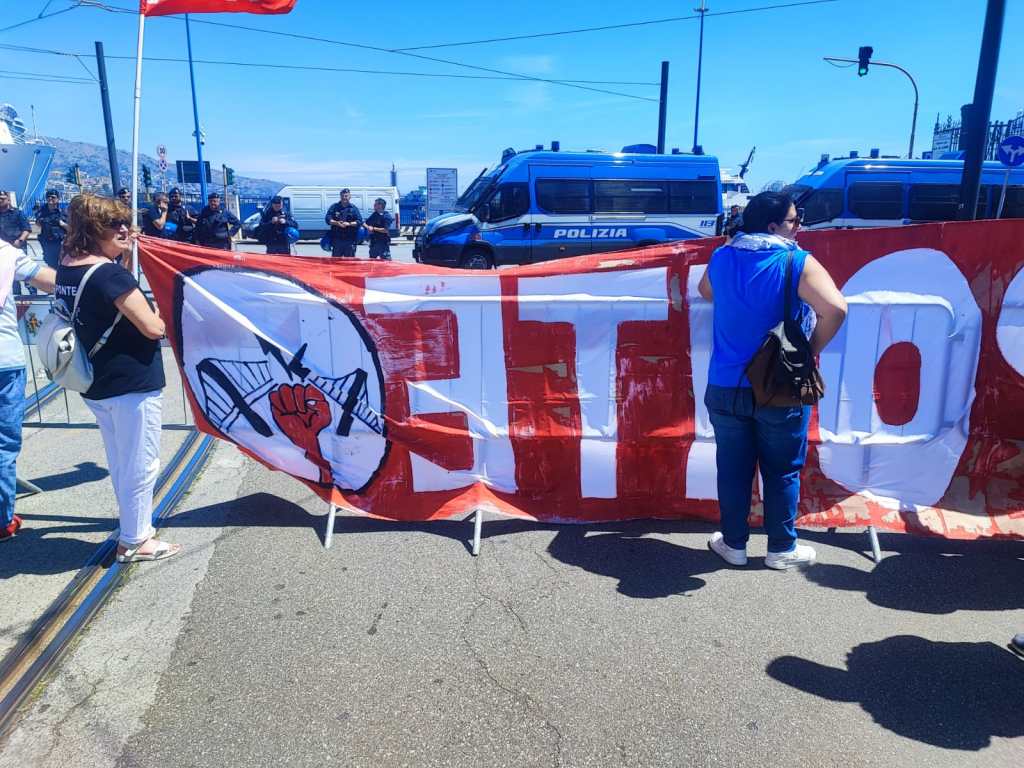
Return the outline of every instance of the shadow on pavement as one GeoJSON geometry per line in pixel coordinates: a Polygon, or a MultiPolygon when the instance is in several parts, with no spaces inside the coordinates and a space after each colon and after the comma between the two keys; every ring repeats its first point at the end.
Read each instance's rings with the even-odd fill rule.
{"type": "Polygon", "coordinates": [[[81,524],[42,528],[34,528],[32,522],[36,519],[61,520],[60,516],[47,516],[25,515],[23,527],[15,538],[3,544],[0,550],[0,581],[22,574],[47,575],[77,571],[88,563],[98,550],[100,542],[60,536],[61,532],[76,535],[98,532],[107,533],[117,528],[117,521],[112,518],[67,518],[67,523],[76,520],[88,521],[81,524]]]}
{"type": "Polygon", "coordinates": [[[53,475],[37,478],[32,478],[31,481],[43,491],[52,491],[65,489],[89,482],[105,479],[109,474],[107,469],[99,466],[93,461],[79,463],[72,469],[53,475]]]}
{"type": "Polygon", "coordinates": [[[847,670],[838,669],[794,656],[779,657],[767,666],[767,674],[775,680],[830,701],[859,703],[877,724],[901,736],[941,748],[978,751],[990,745],[992,737],[1016,738],[1024,735],[1024,664],[1009,652],[991,643],[956,643],[934,642],[915,636],[901,635],[854,647],[847,656],[847,670]]]}
{"type": "Polygon", "coordinates": [[[622,525],[622,530],[606,533],[594,533],[590,526],[562,526],[548,547],[548,552],[559,561],[601,575],[619,580],[618,592],[628,597],[641,598],[661,598],[696,591],[707,583],[696,574],[706,574],[725,568],[719,557],[706,549],[691,549],[657,538],[646,538],[644,534],[657,530],[679,531],[678,525],[669,527],[652,521],[639,521],[622,525]]]}
{"type": "MultiPolygon", "coordinates": [[[[931,614],[949,614],[959,610],[1012,610],[1024,608],[1024,549],[1019,542],[1001,541],[948,541],[900,536],[886,537],[886,546],[894,542],[901,552],[887,555],[869,571],[823,562],[802,572],[806,578],[819,586],[844,591],[860,591],[873,604],[890,609],[931,614]]],[[[807,536],[801,531],[801,538],[818,538],[807,536]]]]}

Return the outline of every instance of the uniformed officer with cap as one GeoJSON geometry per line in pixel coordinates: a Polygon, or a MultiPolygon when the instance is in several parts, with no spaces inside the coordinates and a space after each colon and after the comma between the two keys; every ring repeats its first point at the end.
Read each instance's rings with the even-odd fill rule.
{"type": "Polygon", "coordinates": [[[208,204],[201,212],[196,223],[195,236],[195,242],[203,246],[225,250],[232,250],[233,243],[232,239],[241,227],[241,222],[233,213],[220,205],[220,195],[212,191],[208,196],[208,204]]]}
{"type": "Polygon", "coordinates": [[[288,235],[288,229],[298,230],[298,225],[288,212],[284,210],[282,196],[274,196],[271,200],[270,205],[262,212],[261,219],[257,234],[259,242],[266,244],[266,254],[291,254],[291,241],[288,235]]]}
{"type": "Polygon", "coordinates": [[[173,240],[185,242],[192,242],[196,223],[196,219],[192,212],[183,202],[179,188],[172,188],[169,194],[168,209],[166,220],[174,225],[173,240]]]}
{"type": "Polygon", "coordinates": [[[325,217],[325,221],[330,228],[333,257],[355,257],[359,229],[363,222],[362,216],[358,208],[350,203],[351,197],[349,188],[345,188],[340,191],[340,200],[329,208],[325,217]]]}
{"type": "Polygon", "coordinates": [[[377,198],[374,202],[374,211],[366,220],[366,228],[370,234],[369,253],[370,259],[391,260],[390,247],[390,232],[394,219],[392,215],[386,211],[386,201],[382,198],[377,198]]]}
{"type": "Polygon", "coordinates": [[[117,198],[121,203],[130,209],[132,208],[131,201],[131,193],[129,187],[121,187],[117,192],[117,198]]]}
{"type": "Polygon", "coordinates": [[[36,222],[40,229],[38,239],[42,248],[46,265],[53,269],[57,268],[60,259],[62,244],[66,234],[67,224],[66,214],[59,208],[59,195],[56,190],[51,189],[46,192],[46,204],[41,208],[36,216],[36,222]]]}

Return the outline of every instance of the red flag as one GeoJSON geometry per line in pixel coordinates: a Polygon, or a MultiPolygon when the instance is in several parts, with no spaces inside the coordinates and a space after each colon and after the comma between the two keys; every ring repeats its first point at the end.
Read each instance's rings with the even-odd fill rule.
{"type": "Polygon", "coordinates": [[[140,0],[140,14],[147,16],[154,16],[188,13],[240,12],[263,14],[282,14],[290,12],[297,0],[140,0]]]}

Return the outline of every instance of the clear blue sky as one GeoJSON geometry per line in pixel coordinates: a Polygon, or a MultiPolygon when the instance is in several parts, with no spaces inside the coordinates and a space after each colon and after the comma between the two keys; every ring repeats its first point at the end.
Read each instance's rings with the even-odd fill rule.
{"type": "MultiPolygon", "coordinates": [[[[424,167],[458,166],[463,186],[485,165],[493,165],[504,147],[525,148],[557,138],[565,149],[607,148],[656,140],[657,103],[542,83],[276,70],[197,65],[198,93],[208,158],[231,165],[240,173],[289,182],[383,184],[394,161],[403,191],[422,183],[424,167]]],[[[885,153],[906,153],[912,104],[910,83],[895,70],[874,69],[865,79],[821,61],[823,55],[855,57],[859,45],[874,45],[876,59],[897,62],[916,75],[921,92],[916,151],[929,148],[936,114],[954,113],[972,97],[985,5],[984,0],[842,0],[828,4],[707,18],[700,137],[706,152],[735,168],[755,143],[759,149],[748,178],[755,188],[775,179],[792,181],[826,152],[837,154],[879,147],[885,153]]],[[[464,0],[370,3],[300,0],[290,16],[223,14],[192,17],[394,48],[689,15],[696,2],[611,3],[604,0],[518,0],[512,4],[464,0]]],[[[422,51],[428,55],[545,78],[656,82],[663,58],[671,62],[667,145],[688,149],[692,142],[698,22],[683,21],[628,29],[422,51]]],[[[484,74],[400,55],[192,24],[195,58],[432,73],[484,74]]],[[[0,78],[0,101],[11,101],[26,119],[34,103],[41,133],[102,144],[103,124],[96,85],[23,81],[0,78]]],[[[93,40],[103,40],[108,55],[134,56],[137,22],[131,15],[80,8],[0,34],[0,43],[81,52],[92,69],[93,40]]],[[[191,105],[186,64],[151,62],[144,68],[142,146],[147,153],[164,143],[172,160],[194,158],[191,105]]],[[[1005,119],[1024,107],[1024,54],[1016,41],[1024,27],[1024,1],[1009,3],[992,117],[1005,119]]],[[[129,149],[134,63],[126,60],[108,61],[118,145],[129,149]]],[[[0,50],[1,71],[86,76],[74,59],[0,50]]],[[[155,18],[146,22],[146,56],[185,57],[185,29],[180,20],[155,18]]],[[[4,0],[1,28],[34,16],[47,5],[45,0],[4,0]]],[[[776,3],[785,0],[710,0],[713,13],[776,3]]],[[[659,90],[651,86],[594,86],[656,98],[659,90]]],[[[71,0],[51,0],[48,13],[72,5],[71,0]]],[[[133,6],[133,0],[108,0],[110,5],[133,6]]]]}

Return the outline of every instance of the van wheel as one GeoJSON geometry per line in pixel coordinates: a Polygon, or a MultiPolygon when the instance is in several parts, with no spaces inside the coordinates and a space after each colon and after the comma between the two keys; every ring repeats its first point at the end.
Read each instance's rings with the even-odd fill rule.
{"type": "Polygon", "coordinates": [[[490,255],[484,250],[480,248],[471,248],[464,253],[460,261],[460,267],[466,269],[478,269],[485,270],[494,268],[490,255]]]}

